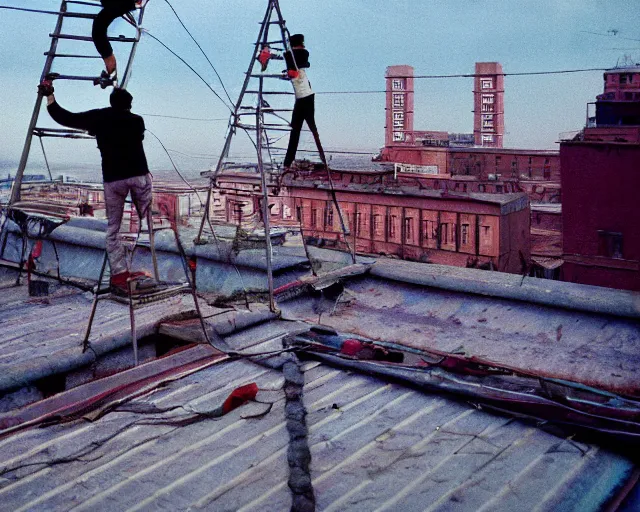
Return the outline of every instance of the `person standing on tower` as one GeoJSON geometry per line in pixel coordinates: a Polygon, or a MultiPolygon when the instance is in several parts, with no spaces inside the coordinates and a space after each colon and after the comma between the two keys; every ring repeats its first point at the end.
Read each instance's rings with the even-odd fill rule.
{"type": "Polygon", "coordinates": [[[315,96],[305,70],[310,67],[309,54],[305,47],[303,34],[295,34],[290,36],[289,40],[291,51],[287,51],[284,55],[287,66],[287,74],[293,85],[295,96],[295,102],[292,114],[290,139],[284,162],[284,169],[289,168],[295,159],[302,127],[305,120],[313,135],[323,163],[326,163],[323,150],[320,141],[315,121],[315,96]]]}

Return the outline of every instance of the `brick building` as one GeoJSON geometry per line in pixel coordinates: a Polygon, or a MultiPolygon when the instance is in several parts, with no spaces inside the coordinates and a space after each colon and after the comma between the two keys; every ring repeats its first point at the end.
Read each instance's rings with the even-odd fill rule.
{"type": "Polygon", "coordinates": [[[580,135],[569,141],[562,141],[560,149],[563,195],[563,236],[564,256],[563,277],[568,281],[640,291],[640,230],[637,223],[640,218],[640,202],[637,197],[640,186],[640,87],[640,67],[610,69],[605,74],[605,92],[597,98],[595,119],[587,119],[587,126],[580,135]]]}
{"type": "Polygon", "coordinates": [[[504,133],[504,77],[501,64],[496,62],[480,62],[475,64],[474,91],[474,140],[476,146],[502,148],[504,133]]]}
{"type": "MultiPolygon", "coordinates": [[[[521,273],[528,263],[530,255],[529,231],[530,227],[529,201],[525,194],[460,194],[405,185],[399,180],[392,184],[393,174],[382,172],[360,173],[349,171],[332,171],[332,177],[338,201],[349,228],[349,242],[359,253],[392,255],[404,259],[468,267],[480,267],[515,273],[521,273]]],[[[304,235],[321,246],[344,248],[342,232],[337,211],[329,196],[326,173],[318,171],[301,175],[287,175],[284,180],[287,207],[281,208],[282,220],[286,221],[286,212],[300,212],[300,220],[304,235]]],[[[272,211],[272,220],[276,225],[280,220],[272,211]]]]}

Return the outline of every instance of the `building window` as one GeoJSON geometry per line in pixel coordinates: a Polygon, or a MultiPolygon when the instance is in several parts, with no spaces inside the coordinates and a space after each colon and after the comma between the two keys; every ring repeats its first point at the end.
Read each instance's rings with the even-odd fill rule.
{"type": "Polygon", "coordinates": [[[357,212],[356,215],[356,220],[355,224],[356,230],[356,236],[358,236],[361,234],[362,222],[362,216],[361,212],[357,212]]]}
{"type": "Polygon", "coordinates": [[[405,89],[404,84],[404,80],[402,79],[393,79],[392,82],[392,86],[393,90],[403,90],[405,89]]]}
{"type": "Polygon", "coordinates": [[[409,217],[405,218],[405,242],[410,243],[413,239],[413,232],[412,228],[413,224],[413,218],[409,217]]]}
{"type": "Polygon", "coordinates": [[[494,139],[493,140],[493,135],[482,135],[482,143],[493,143],[494,139]]]}
{"type": "Polygon", "coordinates": [[[396,128],[404,128],[404,121],[402,120],[394,120],[393,123],[393,127],[396,128]]]}
{"type": "Polygon", "coordinates": [[[461,245],[465,245],[469,244],[469,224],[462,224],[461,227],[461,245]]]}
{"type": "Polygon", "coordinates": [[[313,228],[317,227],[317,210],[316,208],[312,208],[311,211],[311,227],[313,228]]]}
{"type": "Polygon", "coordinates": [[[398,112],[393,112],[393,119],[396,120],[404,120],[405,115],[404,112],[400,111],[398,112]]]}
{"type": "Polygon", "coordinates": [[[405,101],[405,97],[404,94],[393,94],[393,107],[396,108],[404,108],[405,101]]]}
{"type": "Polygon", "coordinates": [[[485,104],[494,104],[494,95],[492,94],[483,94],[482,97],[482,103],[485,104]]]}
{"type": "Polygon", "coordinates": [[[404,140],[404,133],[402,132],[393,132],[393,141],[396,142],[403,142],[404,140]]]}
{"type": "Polygon", "coordinates": [[[484,89],[492,89],[493,87],[493,80],[489,78],[484,78],[486,79],[481,79],[481,88],[484,89]]]}
{"type": "Polygon", "coordinates": [[[488,129],[492,130],[494,125],[493,124],[493,120],[483,120],[482,123],[482,127],[484,131],[484,129],[488,129]]]}
{"type": "Polygon", "coordinates": [[[423,237],[425,241],[432,240],[437,240],[437,226],[436,221],[430,220],[423,220],[423,237]]]}
{"type": "Polygon", "coordinates": [[[483,102],[481,110],[483,112],[494,112],[494,106],[491,104],[484,104],[483,102]]]}
{"type": "Polygon", "coordinates": [[[631,74],[621,74],[620,77],[620,84],[627,84],[627,83],[631,84],[633,75],[631,74]]]}
{"type": "Polygon", "coordinates": [[[442,223],[440,227],[441,237],[440,239],[442,244],[446,244],[450,243],[449,236],[449,224],[447,223],[442,223]]]}
{"type": "Polygon", "coordinates": [[[396,226],[397,216],[395,215],[391,215],[389,219],[389,238],[395,238],[396,234],[396,226]]]}
{"type": "Polygon", "coordinates": [[[622,259],[623,257],[623,233],[598,230],[598,255],[611,258],[622,259]]]}
{"type": "Polygon", "coordinates": [[[333,217],[334,213],[333,212],[333,208],[330,206],[328,206],[325,211],[325,223],[326,227],[331,228],[333,227],[333,217]]]}
{"type": "Polygon", "coordinates": [[[496,193],[502,193],[503,191],[503,186],[501,185],[496,185],[496,193]]]}
{"type": "Polygon", "coordinates": [[[384,237],[384,225],[382,221],[382,216],[379,214],[374,214],[373,219],[373,224],[374,236],[379,237],[384,237]]]}

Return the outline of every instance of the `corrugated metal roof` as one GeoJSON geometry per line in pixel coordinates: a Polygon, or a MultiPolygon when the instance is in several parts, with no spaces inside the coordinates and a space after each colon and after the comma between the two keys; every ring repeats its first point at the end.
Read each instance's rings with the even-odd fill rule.
{"type": "MultiPolygon", "coordinates": [[[[429,395],[398,385],[312,363],[306,364],[304,396],[312,457],[311,472],[318,510],[595,510],[624,480],[634,465],[624,457],[569,439],[562,439],[516,420],[490,414],[440,396],[429,395]]],[[[0,499],[7,510],[183,510],[190,509],[227,510],[288,510],[291,505],[287,458],[288,439],[283,410],[282,374],[244,360],[215,365],[135,400],[131,404],[153,404],[171,411],[149,415],[115,410],[93,423],[83,421],[29,430],[0,441],[0,499]],[[219,419],[209,419],[181,427],[169,423],[189,415],[188,411],[207,411],[216,408],[235,387],[255,381],[262,390],[257,399],[275,403],[269,413],[260,419],[242,418],[264,409],[262,404],[248,404],[219,419]]],[[[273,337],[273,324],[246,332],[243,337],[253,340],[273,337]]]]}
{"type": "MultiPolygon", "coordinates": [[[[523,302],[448,291],[405,283],[384,278],[365,277],[347,284],[339,305],[330,297],[303,297],[279,305],[286,317],[330,326],[340,332],[357,334],[373,340],[390,341],[420,349],[432,349],[452,353],[460,353],[539,375],[564,379],[625,395],[640,396],[638,373],[640,369],[640,332],[638,321],[523,302]]],[[[422,270],[424,265],[389,260],[385,265],[406,277],[413,271],[424,275],[426,284],[437,274],[437,270],[422,270]]],[[[507,275],[486,271],[487,278],[507,275]]],[[[536,280],[550,288],[554,281],[536,280]]],[[[471,289],[475,281],[461,280],[471,289]]],[[[372,272],[384,268],[377,263],[372,272]]],[[[594,296],[600,289],[592,287],[594,296]]]]}

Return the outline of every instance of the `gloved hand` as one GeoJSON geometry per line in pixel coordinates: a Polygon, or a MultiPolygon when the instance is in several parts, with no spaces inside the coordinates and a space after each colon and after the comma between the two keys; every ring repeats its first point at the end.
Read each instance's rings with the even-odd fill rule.
{"type": "Polygon", "coordinates": [[[290,79],[293,79],[298,78],[299,74],[299,71],[297,70],[288,70],[287,75],[290,79]]]}
{"type": "Polygon", "coordinates": [[[49,80],[45,79],[38,85],[38,89],[39,93],[46,97],[51,96],[54,92],[54,88],[52,80],[49,80]]]}

